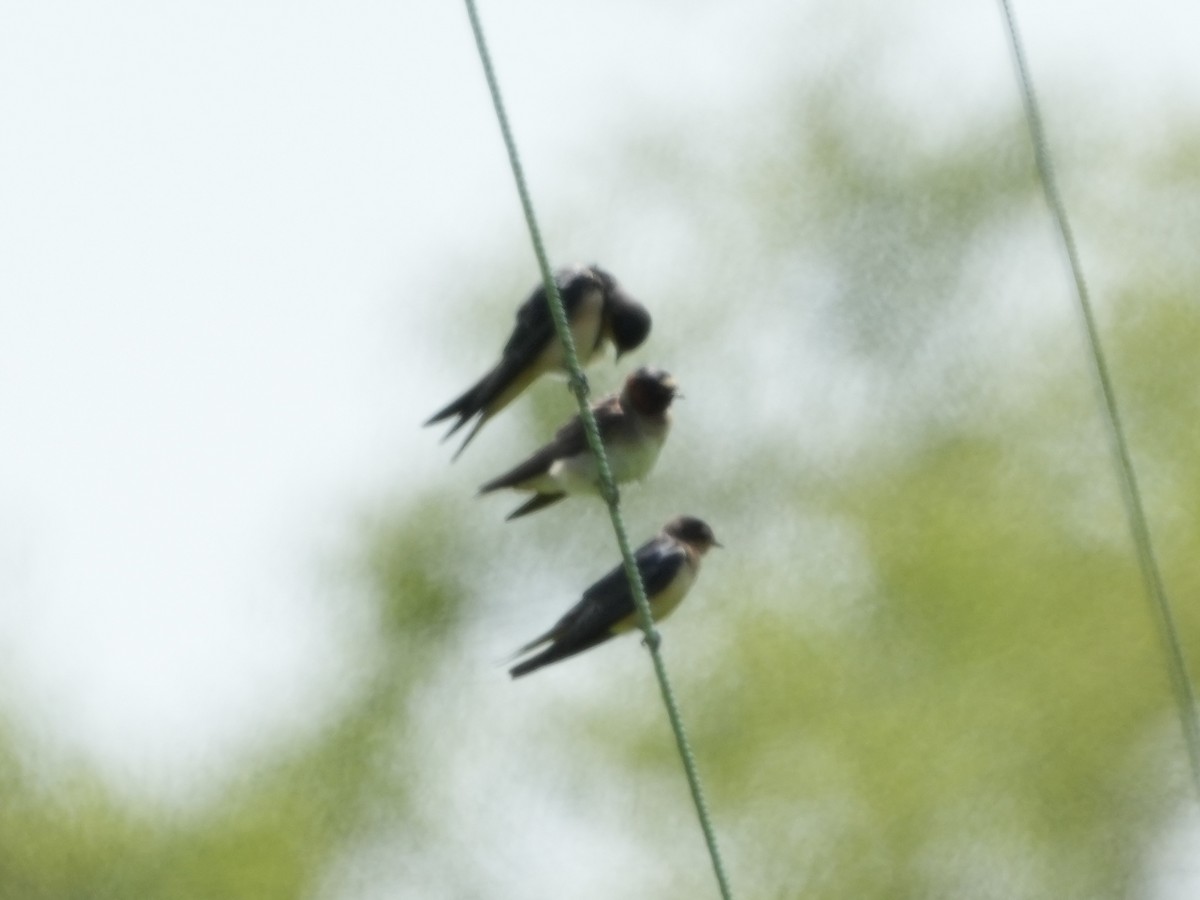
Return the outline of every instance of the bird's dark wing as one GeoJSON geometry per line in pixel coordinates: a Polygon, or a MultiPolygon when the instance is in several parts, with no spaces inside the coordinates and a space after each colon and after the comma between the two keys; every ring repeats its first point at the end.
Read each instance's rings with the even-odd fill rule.
{"type": "MultiPolygon", "coordinates": [[[[538,285],[518,309],[514,328],[503,350],[503,356],[507,359],[511,357],[515,363],[523,362],[527,364],[539,355],[549,341],[558,339],[547,301],[544,285],[538,285]]],[[[582,270],[559,270],[555,277],[568,322],[572,319],[588,289],[597,285],[594,277],[582,270]]]]}
{"type": "MultiPolygon", "coordinates": [[[[559,624],[566,624],[566,618],[577,616],[582,620],[606,620],[605,628],[612,627],[634,612],[635,606],[624,566],[618,565],[586,590],[581,601],[559,624]]],[[[657,537],[640,547],[635,555],[635,560],[647,597],[651,598],[664,590],[675,577],[687,558],[684,550],[673,541],[657,537]]],[[[573,619],[568,628],[575,628],[573,619]]]]}
{"type": "MultiPolygon", "coordinates": [[[[480,486],[479,493],[486,493],[497,489],[516,486],[529,479],[546,472],[555,460],[574,456],[588,450],[586,432],[581,418],[577,415],[558,430],[552,440],[509,471],[480,486]]],[[[592,408],[602,434],[606,427],[602,422],[619,417],[622,413],[616,395],[611,395],[592,408]]]]}
{"type": "MultiPolygon", "coordinates": [[[[518,309],[513,330],[496,365],[469,388],[425,421],[426,426],[454,417],[458,417],[443,439],[448,438],[471,420],[479,417],[456,453],[456,458],[466,447],[487,419],[498,412],[520,392],[537,373],[532,368],[550,343],[558,340],[543,288],[539,285],[518,309]]],[[[600,284],[588,269],[563,269],[557,275],[560,293],[568,321],[573,319],[588,290],[600,284]]]]}
{"type": "MultiPolygon", "coordinates": [[[[612,637],[614,627],[634,613],[635,605],[623,565],[618,565],[586,590],[580,602],[561,618],[552,629],[525,646],[520,653],[524,653],[548,641],[553,641],[546,649],[512,668],[509,673],[515,678],[562,659],[575,655],[612,637]]],[[[642,546],[634,556],[648,597],[656,596],[670,584],[686,561],[686,553],[677,543],[660,537],[642,546]]]]}
{"type": "Polygon", "coordinates": [[[503,488],[517,486],[529,479],[545,473],[555,460],[565,455],[571,455],[570,448],[578,444],[581,437],[586,442],[586,438],[581,421],[576,417],[559,431],[553,440],[536,451],[512,469],[482,485],[478,493],[484,493],[503,488]]]}

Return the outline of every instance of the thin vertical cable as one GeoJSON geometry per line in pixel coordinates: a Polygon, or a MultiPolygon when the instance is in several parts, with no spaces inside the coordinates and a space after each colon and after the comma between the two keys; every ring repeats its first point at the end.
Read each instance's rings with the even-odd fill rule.
{"type": "Polygon", "coordinates": [[[1067,213],[1056,183],[1050,153],[1014,13],[1009,0],[1000,0],[1016,67],[1026,117],[1031,135],[1036,166],[1047,202],[1058,228],[1073,277],[1079,307],[1104,407],[1129,524],[1147,595],[1151,602],[1162,641],[1195,789],[1200,798],[1200,727],[1193,688],[1173,612],[1155,555],[1151,536],[1131,456],[1126,439],[1112,382],[1067,213]]]}

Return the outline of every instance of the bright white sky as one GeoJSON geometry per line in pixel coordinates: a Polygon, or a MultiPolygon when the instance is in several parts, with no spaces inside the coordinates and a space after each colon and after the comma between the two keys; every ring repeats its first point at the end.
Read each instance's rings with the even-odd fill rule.
{"type": "MultiPolygon", "coordinates": [[[[477,371],[439,357],[423,328],[452,314],[438,307],[474,257],[486,264],[522,239],[522,223],[463,8],[455,2],[308,3],[117,0],[102,4],[46,1],[6,6],[0,22],[0,708],[49,743],[85,754],[125,781],[185,771],[198,760],[235,750],[250,732],[293,716],[329,653],[320,561],[336,555],[347,523],[380,493],[403,494],[405,478],[445,478],[447,453],[418,423],[477,371]]],[[[1018,102],[996,3],[927,2],[906,10],[863,2],[831,12],[793,2],[585,4],[484,1],[482,11],[537,201],[551,210],[557,187],[580,182],[572,151],[635,135],[648,121],[703,115],[823,55],[819,42],[895,34],[889,50],[910,61],[895,87],[899,101],[944,117],[968,106],[1006,109],[1018,102]]],[[[1134,128],[1152,127],[1155,112],[1195,104],[1200,94],[1200,5],[1188,0],[1017,2],[1051,132],[1073,113],[1065,98],[1081,96],[1134,128]]]]}

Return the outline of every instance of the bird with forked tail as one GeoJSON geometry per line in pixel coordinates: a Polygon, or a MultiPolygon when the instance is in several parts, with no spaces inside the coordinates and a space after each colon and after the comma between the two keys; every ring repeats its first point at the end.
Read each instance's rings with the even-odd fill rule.
{"type": "MultiPolygon", "coordinates": [[[[514,679],[544,666],[582,652],[638,625],[636,606],[624,567],[619,564],[585,591],[581,600],[550,629],[525,645],[514,656],[514,660],[548,644],[543,650],[512,667],[509,672],[514,679]]],[[[668,522],[660,533],[636,550],[635,559],[655,621],[662,621],[677,607],[691,587],[698,573],[701,559],[710,548],[721,546],[710,527],[697,517],[681,515],[668,522]]]]}
{"type": "MultiPolygon", "coordinates": [[[[432,416],[425,426],[457,417],[444,439],[448,438],[473,419],[474,423],[455,455],[456,459],[487,421],[498,413],[539,377],[547,372],[566,369],[565,356],[548,307],[544,285],[538,285],[518,310],[513,330],[504,347],[500,361],[471,387],[432,416]]],[[[607,343],[613,343],[618,358],[642,344],[651,330],[651,319],[647,310],[624,291],[613,276],[597,265],[567,267],[556,271],[555,280],[570,328],[580,364],[586,366],[607,343]]]]}
{"type": "MultiPolygon", "coordinates": [[[[622,390],[599,401],[592,408],[614,480],[619,483],[641,479],[651,470],[667,437],[671,422],[670,404],[678,396],[678,385],[672,376],[661,369],[642,367],[627,376],[622,390]]],[[[552,440],[509,471],[480,486],[480,494],[504,488],[533,492],[534,496],[507,516],[511,520],[541,509],[573,494],[598,494],[600,490],[599,468],[588,442],[582,418],[577,415],[558,431],[552,440]]]]}

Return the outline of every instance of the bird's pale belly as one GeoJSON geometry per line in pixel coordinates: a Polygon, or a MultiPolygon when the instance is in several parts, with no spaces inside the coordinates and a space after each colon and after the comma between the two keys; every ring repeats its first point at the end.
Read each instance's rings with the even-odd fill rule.
{"type": "MultiPolygon", "coordinates": [[[[603,295],[598,289],[589,293],[576,310],[570,324],[573,341],[580,364],[585,366],[590,362],[601,336],[603,309],[603,295]]],[[[556,335],[553,340],[549,342],[534,367],[540,372],[558,371],[563,372],[567,369],[564,350],[556,335]]]]}
{"type": "MultiPolygon", "coordinates": [[[[594,455],[589,451],[571,458],[554,462],[546,474],[535,486],[540,490],[555,490],[573,494],[598,494],[599,472],[594,455]]],[[[662,441],[649,439],[630,445],[623,445],[613,448],[606,448],[610,469],[616,482],[623,483],[641,479],[652,469],[662,446],[662,441]]]]}
{"type": "MultiPolygon", "coordinates": [[[[697,568],[686,563],[667,589],[649,599],[653,617],[656,623],[664,620],[679,606],[695,580],[697,568]]],[[[613,627],[612,631],[618,634],[641,626],[636,612],[631,616],[626,618],[613,627]]]]}
{"type": "Polygon", "coordinates": [[[652,469],[662,448],[663,440],[649,437],[632,445],[618,448],[608,454],[610,467],[615,480],[621,482],[640,480],[652,469]]]}

